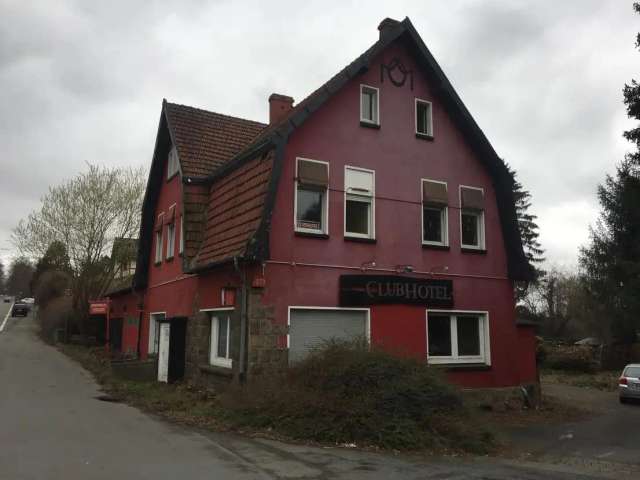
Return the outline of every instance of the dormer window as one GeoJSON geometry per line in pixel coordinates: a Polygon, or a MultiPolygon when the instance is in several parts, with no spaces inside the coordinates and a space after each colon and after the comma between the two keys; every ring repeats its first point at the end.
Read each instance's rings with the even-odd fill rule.
{"type": "Polygon", "coordinates": [[[426,100],[416,99],[415,104],[415,113],[416,137],[429,138],[429,139],[433,137],[432,103],[426,100]]]}
{"type": "Polygon", "coordinates": [[[174,145],[170,150],[168,155],[167,170],[167,179],[170,179],[179,172],[179,162],[177,150],[174,145]]]}
{"type": "Polygon", "coordinates": [[[379,89],[365,85],[360,85],[360,95],[361,99],[360,104],[360,119],[362,125],[369,126],[380,126],[379,111],[379,89]]]}

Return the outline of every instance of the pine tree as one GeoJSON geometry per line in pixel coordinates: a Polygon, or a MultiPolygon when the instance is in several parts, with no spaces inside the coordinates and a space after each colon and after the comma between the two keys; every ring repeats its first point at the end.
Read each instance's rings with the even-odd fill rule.
{"type": "MultiPolygon", "coordinates": [[[[590,294],[611,322],[611,334],[620,341],[635,342],[640,323],[640,125],[623,133],[624,137],[636,146],[634,151],[627,153],[616,169],[615,176],[607,175],[605,181],[598,189],[598,195],[601,211],[597,225],[591,229],[590,244],[581,250],[580,262],[585,272],[586,283],[590,294]]],[[[633,79],[630,85],[626,84],[623,90],[624,101],[628,117],[640,121],[640,85],[633,79]]],[[[640,14],[640,3],[634,3],[634,10],[640,14]]],[[[636,47],[640,49],[640,33],[636,40],[636,47]]]]}
{"type": "Polygon", "coordinates": [[[544,260],[544,250],[539,241],[539,228],[536,222],[537,216],[530,213],[531,201],[532,197],[529,191],[525,190],[522,184],[518,181],[516,172],[507,164],[507,168],[513,179],[513,187],[512,192],[515,205],[518,225],[525,255],[534,273],[533,279],[527,283],[520,283],[516,285],[516,298],[518,302],[526,296],[530,284],[536,284],[544,274],[544,270],[538,267],[544,260]]]}

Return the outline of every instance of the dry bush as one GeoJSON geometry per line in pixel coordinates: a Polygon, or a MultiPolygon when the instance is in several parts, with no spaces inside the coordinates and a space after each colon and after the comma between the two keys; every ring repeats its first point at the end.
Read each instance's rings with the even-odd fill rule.
{"type": "Polygon", "coordinates": [[[58,329],[64,329],[67,322],[73,315],[72,301],[70,297],[63,296],[51,299],[45,307],[40,306],[38,312],[38,318],[40,323],[41,335],[46,341],[51,342],[55,341],[55,331],[58,329]]]}
{"type": "Polygon", "coordinates": [[[224,409],[229,413],[231,422],[244,427],[272,430],[292,438],[342,444],[351,443],[397,449],[439,448],[485,452],[493,447],[492,435],[476,425],[466,416],[459,391],[447,382],[441,372],[416,359],[398,357],[376,349],[369,349],[358,344],[340,343],[330,343],[290,369],[284,374],[253,380],[242,388],[228,391],[221,399],[224,409]]]}
{"type": "Polygon", "coordinates": [[[561,370],[586,373],[593,373],[598,369],[598,365],[594,357],[594,352],[592,348],[587,346],[557,346],[549,349],[544,360],[544,367],[555,370],[561,370]]]}
{"type": "Polygon", "coordinates": [[[34,294],[37,302],[40,308],[44,308],[54,299],[63,296],[70,283],[70,275],[64,272],[53,270],[49,270],[40,275],[36,283],[34,290],[34,294]]]}

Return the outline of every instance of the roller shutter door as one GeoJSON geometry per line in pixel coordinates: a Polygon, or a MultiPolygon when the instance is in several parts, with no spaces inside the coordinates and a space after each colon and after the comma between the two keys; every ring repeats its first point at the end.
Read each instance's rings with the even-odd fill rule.
{"type": "Polygon", "coordinates": [[[320,346],[326,341],[331,339],[348,340],[366,336],[367,327],[367,311],[337,310],[317,310],[297,309],[290,312],[289,343],[289,364],[294,363],[302,359],[313,349],[320,346]]]}

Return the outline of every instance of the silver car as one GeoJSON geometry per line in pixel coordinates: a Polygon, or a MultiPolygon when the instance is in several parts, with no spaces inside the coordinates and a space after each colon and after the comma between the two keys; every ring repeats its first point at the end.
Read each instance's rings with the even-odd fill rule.
{"type": "Polygon", "coordinates": [[[636,399],[640,400],[640,364],[630,364],[625,367],[619,380],[619,398],[621,403],[625,403],[630,399],[636,399]]]}

